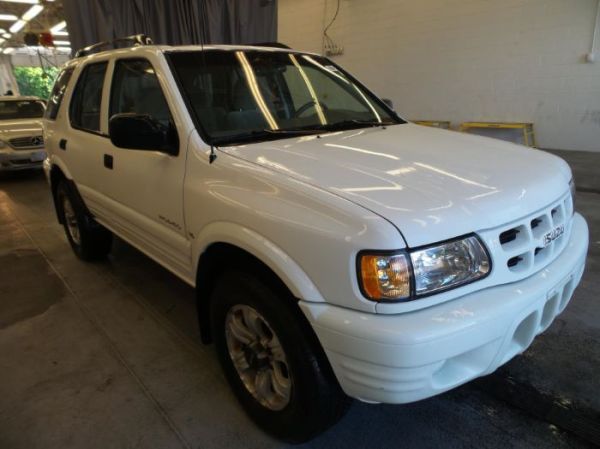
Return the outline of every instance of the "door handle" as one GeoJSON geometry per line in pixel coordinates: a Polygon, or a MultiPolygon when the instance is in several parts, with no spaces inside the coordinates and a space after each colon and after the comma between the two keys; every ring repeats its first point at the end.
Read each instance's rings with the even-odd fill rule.
{"type": "Polygon", "coordinates": [[[104,167],[105,167],[112,170],[113,168],[113,157],[112,155],[104,154],[103,161],[104,159],[104,167]]]}
{"type": "Polygon", "coordinates": [[[60,139],[59,144],[59,148],[63,150],[66,150],[67,144],[67,140],[65,139],[60,139]]]}

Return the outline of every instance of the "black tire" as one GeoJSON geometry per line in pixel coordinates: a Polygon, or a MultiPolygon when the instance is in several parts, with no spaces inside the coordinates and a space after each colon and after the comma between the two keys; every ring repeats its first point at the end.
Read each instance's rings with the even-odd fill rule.
{"type": "Polygon", "coordinates": [[[64,227],[67,238],[73,250],[78,257],[83,260],[88,261],[100,260],[106,257],[110,251],[112,243],[112,233],[94,220],[86,210],[78,196],[74,193],[69,185],[66,181],[61,181],[57,187],[56,194],[56,202],[60,220],[64,227]],[[66,210],[69,206],[71,210],[66,210]]]}
{"type": "Polygon", "coordinates": [[[279,295],[257,276],[240,270],[224,273],[217,281],[211,297],[210,305],[211,327],[218,356],[226,377],[239,401],[247,413],[262,429],[279,439],[294,443],[304,442],[318,435],[337,422],[345,414],[352,400],[344,394],[337,381],[313,330],[293,299],[279,295]],[[274,410],[260,403],[244,384],[230,356],[227,342],[226,325],[228,312],[238,310],[240,306],[249,306],[261,315],[280,343],[285,355],[292,386],[288,404],[280,410],[274,410]]]}

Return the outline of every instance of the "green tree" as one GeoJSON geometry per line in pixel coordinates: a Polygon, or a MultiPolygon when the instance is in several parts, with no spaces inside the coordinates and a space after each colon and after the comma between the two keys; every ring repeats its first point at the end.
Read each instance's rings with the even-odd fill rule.
{"type": "Polygon", "coordinates": [[[28,67],[18,66],[14,68],[14,73],[19,89],[21,95],[28,95],[37,96],[43,99],[47,99],[49,95],[59,71],[59,69],[54,67],[40,68],[42,67],[28,67]]]}

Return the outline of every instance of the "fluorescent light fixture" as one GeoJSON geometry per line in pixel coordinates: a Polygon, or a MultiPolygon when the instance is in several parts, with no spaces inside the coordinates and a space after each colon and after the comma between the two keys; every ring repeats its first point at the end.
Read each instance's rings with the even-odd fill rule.
{"type": "Polygon", "coordinates": [[[49,28],[52,33],[55,33],[62,30],[66,27],[66,21],[62,21],[53,27],[49,28]]]}
{"type": "Polygon", "coordinates": [[[4,2],[17,3],[36,4],[40,3],[39,2],[38,0],[0,0],[4,2]]]}
{"type": "Polygon", "coordinates": [[[22,20],[26,21],[30,21],[31,20],[39,14],[44,8],[42,5],[37,4],[32,6],[29,10],[24,13],[22,17],[22,20]]]}
{"type": "Polygon", "coordinates": [[[5,48],[3,52],[5,54],[10,54],[14,52],[15,50],[15,48],[11,48],[13,47],[9,48],[5,48]]]}
{"type": "Polygon", "coordinates": [[[62,46],[67,47],[71,45],[72,44],[68,41],[56,40],[54,42],[55,46],[62,46]]]}
{"type": "Polygon", "coordinates": [[[53,35],[56,36],[67,36],[70,34],[66,31],[55,31],[50,33],[53,35]]]}
{"type": "Polygon", "coordinates": [[[27,22],[23,20],[17,20],[9,29],[9,30],[11,33],[15,33],[19,31],[24,27],[27,22]]]}
{"type": "Polygon", "coordinates": [[[0,39],[0,43],[1,45],[4,41],[5,43],[5,39],[1,38],[0,39]]]}
{"type": "Polygon", "coordinates": [[[71,51],[72,51],[70,47],[56,47],[58,51],[69,53],[71,53],[71,51]]]}
{"type": "Polygon", "coordinates": [[[0,35],[6,39],[9,39],[13,36],[9,33],[4,32],[0,35]]]}
{"type": "Polygon", "coordinates": [[[0,14],[0,20],[9,21],[14,21],[18,19],[18,17],[12,14],[0,14]]]}

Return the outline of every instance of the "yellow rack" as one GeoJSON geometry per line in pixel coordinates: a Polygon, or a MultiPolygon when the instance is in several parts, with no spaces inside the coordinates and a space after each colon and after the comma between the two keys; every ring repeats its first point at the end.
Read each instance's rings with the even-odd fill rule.
{"type": "Polygon", "coordinates": [[[426,120],[412,120],[412,122],[416,124],[421,125],[440,128],[447,129],[451,128],[450,127],[450,121],[446,121],[426,120]]]}
{"type": "Polygon", "coordinates": [[[472,128],[501,129],[521,129],[522,131],[524,144],[531,147],[536,147],[536,144],[533,123],[507,122],[464,122],[459,127],[459,131],[465,132],[472,128]]]}

